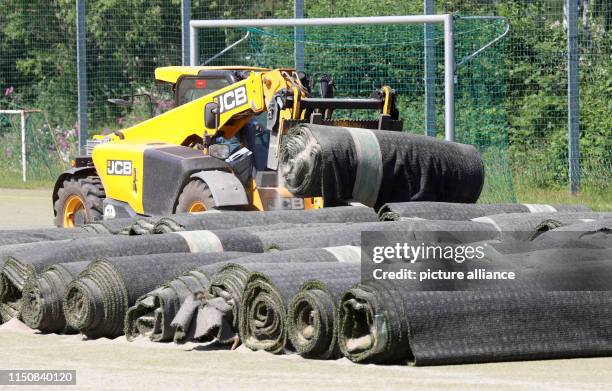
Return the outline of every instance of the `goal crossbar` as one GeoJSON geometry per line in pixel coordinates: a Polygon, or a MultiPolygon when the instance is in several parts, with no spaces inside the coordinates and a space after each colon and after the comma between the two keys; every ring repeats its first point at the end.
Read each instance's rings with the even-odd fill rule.
{"type": "Polygon", "coordinates": [[[209,28],[263,27],[335,26],[344,25],[359,25],[413,24],[435,23],[442,24],[444,32],[444,77],[445,133],[445,139],[451,141],[455,139],[454,108],[454,67],[453,16],[449,14],[437,14],[435,15],[415,15],[393,16],[363,17],[319,18],[291,18],[269,19],[238,19],[190,20],[190,37],[189,41],[190,53],[190,66],[199,65],[199,45],[198,34],[200,29],[209,28]]]}

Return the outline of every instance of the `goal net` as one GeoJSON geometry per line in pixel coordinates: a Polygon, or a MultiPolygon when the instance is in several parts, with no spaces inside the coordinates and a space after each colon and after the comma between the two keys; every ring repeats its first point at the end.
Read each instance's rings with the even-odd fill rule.
{"type": "MultiPolygon", "coordinates": [[[[444,138],[444,34],[442,24],[429,24],[426,36],[425,25],[388,24],[384,25],[356,25],[284,27],[201,28],[198,35],[199,63],[209,65],[242,65],[268,67],[294,67],[297,61],[314,82],[313,94],[318,95],[317,79],[323,74],[334,77],[336,97],[365,97],[383,85],[390,85],[398,94],[398,106],[405,130],[424,135],[427,129],[438,137],[444,138]],[[432,54],[427,74],[425,70],[425,45],[432,54]],[[219,56],[224,49],[239,41],[240,42],[219,56]],[[431,103],[426,106],[427,94],[431,103]]],[[[477,146],[485,160],[487,176],[481,202],[513,202],[515,198],[508,158],[508,125],[504,104],[504,45],[502,39],[468,60],[469,56],[503,34],[506,26],[502,19],[454,19],[455,95],[455,140],[477,146]]],[[[337,116],[366,116],[366,113],[338,111],[337,116]]]]}
{"type": "Polygon", "coordinates": [[[57,177],[69,164],[69,158],[75,154],[75,147],[74,138],[77,133],[73,130],[50,129],[43,112],[34,110],[0,110],[0,172],[0,186],[17,186],[21,183],[48,185],[54,181],[57,177]]]}

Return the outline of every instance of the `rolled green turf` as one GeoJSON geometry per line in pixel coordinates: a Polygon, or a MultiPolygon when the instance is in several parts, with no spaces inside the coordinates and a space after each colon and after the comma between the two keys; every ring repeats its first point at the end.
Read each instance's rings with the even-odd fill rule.
{"type": "MultiPolygon", "coordinates": [[[[175,252],[180,253],[194,252],[185,239],[178,235],[172,235],[156,236],[154,240],[151,236],[128,236],[118,235],[96,236],[91,238],[49,242],[42,242],[11,246],[10,250],[5,251],[2,247],[0,251],[4,256],[4,263],[0,275],[0,306],[9,305],[15,310],[13,316],[18,315],[20,308],[22,290],[27,278],[35,276],[52,264],[91,261],[101,257],[111,257],[175,252]]],[[[208,250],[202,248],[202,252],[208,250]]]]}
{"type": "MultiPolygon", "coordinates": [[[[43,271],[46,267],[54,264],[87,261],[91,261],[99,257],[114,257],[166,253],[199,253],[229,251],[262,252],[264,248],[263,242],[243,230],[221,230],[215,231],[200,231],[180,232],[163,235],[126,236],[122,235],[107,235],[69,240],[20,244],[0,247],[0,252],[3,262],[0,272],[0,309],[4,320],[18,314],[21,301],[21,293],[27,278],[43,271]]],[[[278,224],[256,228],[261,235],[267,230],[281,230],[294,226],[290,224],[278,224]]]]}
{"type": "Polygon", "coordinates": [[[384,203],[410,201],[438,201],[472,203],[477,201],[484,183],[484,164],[478,151],[472,146],[404,132],[336,127],[313,124],[301,124],[288,131],[283,137],[279,159],[279,171],[291,193],[301,197],[322,196],[326,205],[340,205],[351,200],[379,209],[384,203]]]}
{"type": "Polygon", "coordinates": [[[135,217],[131,218],[120,218],[96,221],[82,226],[81,228],[89,232],[104,234],[119,234],[126,235],[135,234],[132,229],[133,226],[139,223],[153,222],[158,220],[157,218],[135,217]]]}
{"type": "Polygon", "coordinates": [[[472,219],[472,221],[490,224],[496,228],[500,233],[499,238],[504,239],[529,240],[541,232],[563,226],[567,226],[588,221],[599,220],[603,220],[612,218],[612,212],[543,212],[541,213],[508,213],[485,216],[472,219]]]}
{"type": "Polygon", "coordinates": [[[356,273],[352,275],[348,275],[342,278],[332,279],[326,281],[316,280],[306,282],[291,300],[287,312],[287,327],[289,340],[297,353],[306,358],[321,359],[333,359],[341,356],[337,340],[338,311],[337,304],[342,294],[348,289],[360,281],[361,273],[356,273]]]}
{"type": "Polygon", "coordinates": [[[93,262],[73,281],[67,286],[63,304],[64,314],[68,325],[90,338],[108,337],[113,338],[124,334],[124,320],[128,308],[134,304],[138,298],[154,289],[164,282],[172,279],[186,271],[196,267],[236,258],[245,254],[234,252],[223,253],[183,254],[160,254],[104,259],[93,262]]]}
{"type": "Polygon", "coordinates": [[[514,204],[510,203],[498,204],[473,204],[438,202],[403,202],[401,203],[389,203],[385,204],[378,210],[378,214],[381,221],[397,221],[403,218],[421,218],[435,220],[467,220],[484,216],[505,213],[524,213],[555,212],[590,212],[591,209],[583,205],[556,205],[534,204],[514,204]]]}
{"type": "MultiPolygon", "coordinates": [[[[592,245],[590,239],[581,238],[584,243],[574,243],[567,247],[548,247],[537,240],[526,242],[521,248],[512,243],[494,241],[487,247],[485,264],[488,271],[511,270],[517,274],[514,281],[472,280],[453,281],[449,286],[432,284],[420,285],[415,280],[366,281],[348,289],[343,296],[339,308],[339,345],[343,355],[356,362],[388,364],[409,363],[417,365],[436,365],[518,360],[600,356],[612,354],[612,293],[609,288],[612,277],[612,252],[609,245],[592,245]],[[496,252],[503,247],[504,253],[496,252]]],[[[460,270],[464,266],[444,261],[440,266],[460,270]]],[[[423,261],[412,264],[416,272],[430,266],[423,261]]]]}
{"type": "Polygon", "coordinates": [[[58,264],[48,267],[43,273],[38,276],[30,276],[25,282],[21,297],[20,314],[22,319],[30,328],[39,330],[44,333],[62,333],[74,332],[75,330],[67,326],[63,311],[63,302],[66,286],[84,270],[90,263],[89,262],[78,262],[58,264]]]}
{"type": "Polygon", "coordinates": [[[421,292],[408,289],[405,284],[391,286],[375,282],[366,282],[349,289],[342,298],[339,315],[339,343],[342,354],[355,362],[386,364],[440,365],[519,360],[607,356],[612,355],[612,292],[567,291],[495,290],[456,292],[421,292]]]}
{"type": "Polygon", "coordinates": [[[219,343],[233,343],[238,330],[239,306],[248,277],[253,270],[266,271],[275,269],[275,263],[339,262],[359,264],[361,255],[359,247],[351,246],[341,246],[328,248],[298,249],[253,255],[242,258],[225,266],[211,279],[207,294],[207,299],[200,310],[191,315],[199,320],[196,324],[187,324],[191,327],[198,327],[198,331],[184,330],[185,324],[176,327],[177,333],[174,338],[175,342],[186,342],[188,334],[194,340],[215,338],[219,343]]]}
{"type": "Polygon", "coordinates": [[[87,231],[82,227],[77,227],[75,228],[55,228],[35,229],[13,230],[4,230],[0,231],[0,247],[2,246],[25,243],[43,242],[81,238],[98,235],[101,233],[87,231]]]}
{"type": "Polygon", "coordinates": [[[160,235],[128,236],[116,235],[73,240],[65,242],[45,242],[11,246],[10,251],[4,252],[6,259],[0,275],[2,283],[0,294],[0,305],[11,303],[18,307],[24,282],[28,276],[41,272],[46,267],[53,264],[86,261],[90,261],[98,257],[109,257],[177,252],[205,253],[210,252],[235,251],[259,253],[275,250],[286,250],[300,248],[317,248],[348,245],[360,245],[362,231],[380,231],[400,233],[402,237],[418,240],[422,239],[433,240],[432,231],[450,232],[450,235],[461,241],[472,241],[489,239],[499,234],[496,228],[489,223],[421,220],[421,221],[376,222],[336,224],[331,223],[299,225],[295,226],[289,223],[279,223],[270,225],[211,231],[184,231],[160,235]]]}
{"type": "Polygon", "coordinates": [[[175,327],[170,325],[183,302],[190,295],[206,289],[209,282],[209,269],[198,268],[163,284],[159,287],[139,297],[133,305],[126,312],[124,333],[130,342],[139,336],[144,336],[155,342],[164,342],[171,341],[175,334],[175,327]]]}
{"type": "Polygon", "coordinates": [[[252,211],[245,212],[229,211],[218,213],[205,212],[200,214],[178,215],[163,218],[155,225],[154,233],[163,233],[179,231],[228,229],[240,227],[257,226],[285,223],[300,224],[317,223],[373,222],[378,220],[377,216],[373,209],[361,207],[339,207],[335,208],[329,208],[305,210],[252,211]]]}
{"type": "Polygon", "coordinates": [[[267,270],[263,272],[256,271],[249,274],[240,305],[239,314],[239,333],[241,341],[252,350],[263,350],[277,354],[291,348],[288,338],[287,321],[287,307],[293,297],[304,283],[310,280],[333,281],[360,275],[360,266],[353,264],[324,262],[326,263],[277,264],[275,270],[267,270]]]}

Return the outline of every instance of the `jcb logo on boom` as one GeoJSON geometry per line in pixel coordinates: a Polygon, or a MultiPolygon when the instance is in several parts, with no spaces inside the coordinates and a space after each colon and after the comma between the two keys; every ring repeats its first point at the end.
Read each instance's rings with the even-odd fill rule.
{"type": "Polygon", "coordinates": [[[219,112],[223,113],[247,103],[247,94],[245,86],[241,86],[215,97],[215,99],[219,105],[219,112]]]}
{"type": "Polygon", "coordinates": [[[126,160],[107,160],[107,175],[113,175],[128,176],[132,175],[132,161],[126,160]]]}

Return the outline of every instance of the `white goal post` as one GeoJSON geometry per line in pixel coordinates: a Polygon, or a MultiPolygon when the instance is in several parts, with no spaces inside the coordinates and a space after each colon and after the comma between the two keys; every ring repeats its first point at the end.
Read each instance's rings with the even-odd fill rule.
{"type": "Polygon", "coordinates": [[[20,119],[21,143],[21,158],[22,174],[22,178],[23,182],[26,182],[26,173],[27,169],[26,164],[26,113],[31,112],[36,112],[36,110],[0,110],[0,114],[6,114],[19,115],[20,119]]]}
{"type": "Polygon", "coordinates": [[[449,14],[440,14],[436,15],[416,15],[394,16],[362,17],[325,18],[283,19],[236,19],[214,20],[190,20],[190,37],[189,41],[190,51],[190,66],[199,65],[199,48],[198,33],[199,29],[210,28],[262,27],[291,27],[312,26],[367,25],[404,24],[417,24],[434,23],[443,24],[444,34],[444,81],[445,129],[445,139],[451,141],[455,140],[454,113],[454,71],[455,67],[453,33],[453,16],[449,14]]]}

